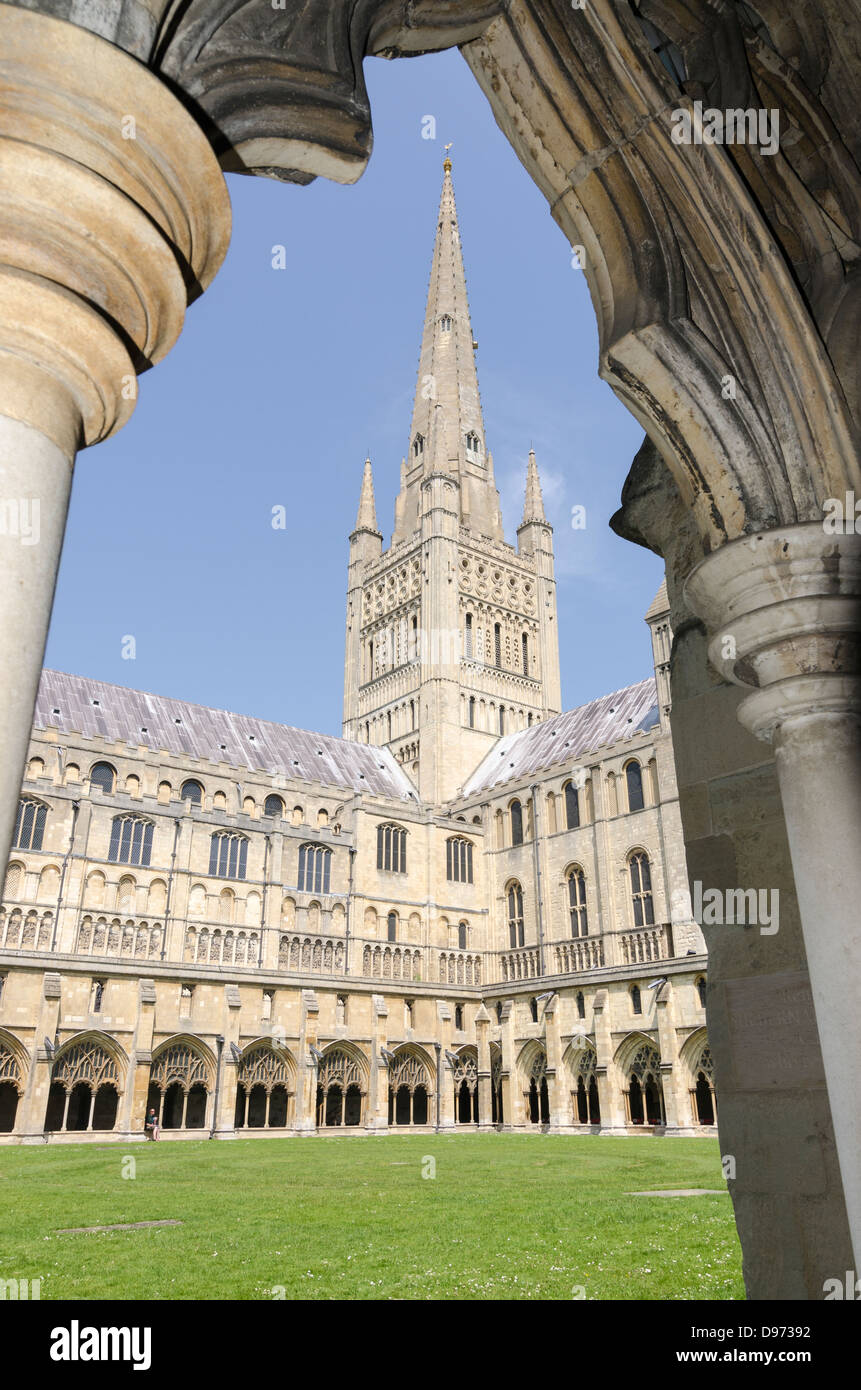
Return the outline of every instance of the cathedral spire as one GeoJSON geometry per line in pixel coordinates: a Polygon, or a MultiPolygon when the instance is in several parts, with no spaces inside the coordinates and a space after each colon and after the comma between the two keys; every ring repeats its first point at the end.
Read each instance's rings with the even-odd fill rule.
{"type": "Polygon", "coordinates": [[[356,533],[363,530],[377,533],[377,526],[372,468],[370,458],[365,458],[359,505],[355,529],[356,533]]]}
{"type": "Polygon", "coordinates": [[[451,175],[451,160],[446,157],[422,337],[417,387],[412,418],[409,464],[412,469],[421,462],[426,472],[430,460],[422,457],[424,444],[428,439],[435,408],[441,408],[449,442],[461,466],[467,460],[484,463],[485,441],[474,353],[476,349],[470,317],[457,214],[451,175]]]}
{"type": "Polygon", "coordinates": [[[524,507],[521,525],[525,525],[532,522],[546,522],[540,479],[534,449],[530,449],[527,470],[524,507]]]}
{"type": "Polygon", "coordinates": [[[452,161],[446,154],[422,337],[418,376],[412,415],[406,477],[396,510],[395,543],[407,538],[422,514],[421,480],[438,471],[453,475],[460,485],[459,503],[461,522],[493,540],[503,540],[498,494],[489,469],[475,358],[476,344],[471,323],[456,206],[451,175],[452,161]]]}

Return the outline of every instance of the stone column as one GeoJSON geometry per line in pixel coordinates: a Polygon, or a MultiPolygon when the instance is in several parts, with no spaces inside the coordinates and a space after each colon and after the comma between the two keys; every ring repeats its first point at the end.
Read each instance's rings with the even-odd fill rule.
{"type": "Polygon", "coordinates": [[[373,1030],[372,1053],[370,1061],[370,1092],[368,1098],[366,1116],[366,1128],[370,1130],[383,1131],[388,1129],[389,1068],[382,1051],[387,1047],[388,1019],[388,1005],[384,996],[375,994],[371,996],[373,1014],[373,1030]]]}
{"type": "Polygon", "coordinates": [[[163,358],[180,333],[186,304],[210,282],[226,253],[231,219],[225,182],[205,135],[171,91],[140,63],[85,29],[14,6],[0,4],[0,51],[4,73],[0,93],[0,419],[0,667],[5,673],[0,740],[0,867],[5,869],[41,670],[76,451],[116,432],[132,414],[137,393],[136,374],[163,358]]]}
{"type": "Polygon", "coordinates": [[[549,1103],[549,1122],[552,1130],[570,1125],[569,1106],[570,1097],[566,1093],[566,1081],[565,1070],[562,1059],[562,1046],[559,1013],[559,996],[555,993],[545,1003],[543,1013],[547,1062],[548,1099],[549,1103]]]}
{"type": "MultiPolygon", "coordinates": [[[[742,537],[712,554],[691,572],[685,596],[710,630],[709,660],[727,679],[756,689],[738,707],[739,721],[758,738],[772,743],[785,819],[840,1168],[857,1268],[861,1263],[861,1100],[857,1087],[857,1060],[861,1052],[861,1010],[857,1007],[861,979],[861,854],[861,690],[858,679],[861,620],[861,542],[855,534],[828,534],[818,521],[742,537]]],[[[754,1049],[780,1044],[780,1038],[758,1038],[752,1026],[748,1046],[754,1049]]]]}
{"type": "Polygon", "coordinates": [[[439,1123],[441,1131],[455,1126],[456,1121],[455,1110],[453,1069],[447,1055],[452,1051],[452,1013],[450,1005],[444,1000],[436,1000],[441,1050],[439,1123]]]}
{"type": "Polygon", "coordinates": [[[33,1041],[33,1059],[24,1094],[19,1103],[16,1126],[24,1144],[42,1142],[53,1067],[53,1056],[45,1045],[45,1040],[52,1043],[57,1034],[61,1007],[61,976],[54,972],[46,972],[42,980],[42,989],[33,1041]]]}
{"type": "Polygon", "coordinates": [[[679,1058],[670,980],[663,983],[655,992],[655,1009],[659,1040],[660,1068],[666,1126],[667,1131],[692,1133],[689,1090],[682,1073],[682,1064],[679,1058]]]}
{"type": "Polygon", "coordinates": [[[479,1130],[493,1130],[492,1117],[492,1083],[489,1032],[490,1016],[482,1002],[475,1016],[478,1078],[478,1102],[479,1130]]]}
{"type": "Polygon", "coordinates": [[[294,1128],[301,1132],[316,1132],[316,1095],[317,1067],[310,1047],[317,1048],[318,1038],[319,1005],[316,992],[311,990],[301,990],[301,1021],[299,1042],[297,1052],[297,1073],[294,1112],[294,1128]]]}
{"type": "Polygon", "coordinates": [[[601,1118],[601,1132],[617,1133],[624,1132],[626,1128],[624,1101],[619,1084],[618,1070],[613,1059],[613,1042],[610,1013],[610,1003],[608,990],[597,990],[593,1003],[593,1011],[596,1058],[596,1084],[598,1089],[601,1118]]]}

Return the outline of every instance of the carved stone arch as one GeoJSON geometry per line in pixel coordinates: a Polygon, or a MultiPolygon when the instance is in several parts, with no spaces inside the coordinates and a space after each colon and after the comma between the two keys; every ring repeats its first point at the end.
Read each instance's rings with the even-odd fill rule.
{"type": "Polygon", "coordinates": [[[5,1028],[0,1028],[0,1083],[8,1082],[16,1088],[19,1096],[23,1095],[31,1063],[30,1056],[25,1045],[11,1032],[5,1028]]]}
{"type": "Polygon", "coordinates": [[[395,1061],[390,1065],[390,1085],[406,1085],[413,1091],[417,1085],[425,1085],[429,1097],[434,1092],[435,1066],[427,1052],[421,1047],[411,1042],[400,1046],[394,1050],[395,1061]]]}
{"type": "Polygon", "coordinates": [[[297,1071],[296,1060],[291,1050],[285,1046],[274,1046],[271,1037],[260,1037],[243,1048],[237,1067],[237,1083],[247,1085],[259,1084],[270,1090],[277,1084],[286,1085],[290,1091],[295,1091],[297,1071]]]}
{"type": "Polygon", "coordinates": [[[592,1037],[586,1034],[580,1034],[571,1040],[564,1050],[562,1061],[567,1080],[575,1079],[585,1063],[591,1066],[590,1056],[594,1058],[597,1066],[596,1042],[592,1037]]]}
{"type": "Polygon", "coordinates": [[[660,1061],[660,1055],[657,1041],[649,1035],[638,1030],[626,1035],[618,1045],[613,1057],[613,1065],[624,1074],[632,1064],[639,1050],[645,1047],[653,1048],[657,1053],[660,1061]]]}
{"type": "Polygon", "coordinates": [[[340,1075],[346,1075],[349,1084],[355,1082],[361,1085],[363,1092],[367,1092],[370,1075],[370,1063],[364,1052],[356,1045],[346,1040],[340,1040],[330,1044],[323,1050],[322,1059],[318,1065],[318,1080],[321,1074],[325,1074],[328,1085],[340,1075]]]}
{"type": "MultiPolygon", "coordinates": [[[[657,63],[632,12],[604,0],[574,11],[516,0],[463,52],[524,166],[544,193],[571,245],[584,247],[584,266],[599,324],[601,374],[636,416],[663,455],[697,523],[705,552],[747,531],[818,517],[824,498],[840,495],[859,475],[850,422],[833,368],[809,323],[810,317],[782,248],[748,187],[748,168],[728,146],[673,142],[671,112],[691,103],[657,63]],[[737,383],[733,398],[725,397],[721,383],[727,374],[737,383]]],[[[757,155],[759,175],[769,178],[768,160],[757,155]]],[[[739,19],[728,12],[724,22],[739,34],[739,19]]],[[[710,12],[702,31],[719,22],[710,12]]]]}
{"type": "Polygon", "coordinates": [[[129,1061],[126,1053],[113,1037],[98,1030],[87,1030],[66,1039],[54,1056],[52,1068],[52,1081],[73,1085],[76,1080],[89,1080],[93,1084],[113,1084],[119,1093],[123,1090],[128,1070],[129,1061]],[[74,1074],[75,1080],[68,1080],[74,1074]]]}
{"type": "Polygon", "coordinates": [[[185,1089],[192,1085],[201,1084],[209,1091],[213,1089],[216,1067],[216,1059],[210,1048],[200,1039],[191,1034],[175,1034],[161,1043],[154,1049],[151,1067],[151,1084],[167,1086],[175,1080],[185,1089]]]}

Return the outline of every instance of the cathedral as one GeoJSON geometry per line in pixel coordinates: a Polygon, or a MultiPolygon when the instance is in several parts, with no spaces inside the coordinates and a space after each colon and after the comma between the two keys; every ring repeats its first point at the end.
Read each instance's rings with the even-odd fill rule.
{"type": "Polygon", "coordinates": [[[387,1131],[532,1130],[623,1135],[717,1133],[713,1070],[705,1025],[705,945],[690,904],[670,723],[670,612],[664,585],[645,614],[652,642],[654,674],[572,710],[562,710],[554,552],[535,455],[530,451],[516,545],[506,541],[483,421],[450,160],[446,158],[409,439],[388,547],[378,526],[371,462],[365,460],[355,529],[349,538],[343,729],[340,739],[50,670],[42,674],[0,918],[0,1140],[18,1144],[143,1139],[146,1113],[155,1110],[163,1139],[387,1131]]]}

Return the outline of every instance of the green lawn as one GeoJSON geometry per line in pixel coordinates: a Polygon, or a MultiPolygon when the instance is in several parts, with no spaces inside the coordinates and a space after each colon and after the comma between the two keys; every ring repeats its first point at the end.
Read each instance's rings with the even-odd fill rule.
{"type": "Polygon", "coordinates": [[[740,1299],[743,1295],[740,1252],[728,1195],[664,1198],[627,1196],[634,1189],[724,1188],[716,1140],[490,1135],[286,1139],[0,1149],[0,1278],[42,1278],[42,1299],[549,1299],[580,1297],[603,1299],[740,1299]],[[57,1234],[58,1228],[165,1219],[181,1219],[183,1226],[92,1234],[57,1234]],[[130,1154],[137,1161],[134,1179],[121,1176],[130,1154]],[[436,1177],[422,1177],[429,1157],[436,1161],[436,1177]]]}

